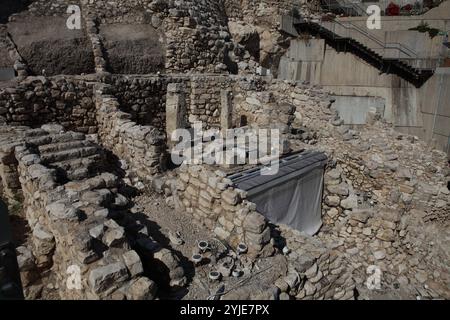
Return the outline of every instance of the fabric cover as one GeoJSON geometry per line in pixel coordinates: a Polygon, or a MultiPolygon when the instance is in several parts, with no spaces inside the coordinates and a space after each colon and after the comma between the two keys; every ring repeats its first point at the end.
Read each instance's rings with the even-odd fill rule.
{"type": "Polygon", "coordinates": [[[304,151],[304,152],[281,159],[278,172],[274,175],[261,175],[262,167],[255,168],[236,173],[229,177],[234,183],[237,188],[247,191],[247,196],[248,200],[254,202],[257,206],[257,211],[264,215],[271,222],[277,224],[285,224],[292,228],[310,235],[316,234],[322,225],[321,214],[321,208],[323,191],[324,175],[324,169],[326,165],[327,159],[326,155],[320,152],[310,151],[304,151]]]}

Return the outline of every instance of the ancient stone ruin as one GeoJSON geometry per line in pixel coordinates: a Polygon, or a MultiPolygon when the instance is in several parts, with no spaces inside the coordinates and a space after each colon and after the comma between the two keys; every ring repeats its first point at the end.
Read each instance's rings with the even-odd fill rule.
{"type": "MultiPolygon", "coordinates": [[[[54,1],[19,1],[21,5],[0,4],[0,181],[0,197],[7,206],[12,233],[5,243],[13,244],[25,299],[102,299],[127,300],[178,299],[268,300],[357,299],[450,299],[450,169],[448,156],[438,145],[402,131],[372,108],[364,125],[348,124],[335,104],[336,98],[326,87],[308,82],[280,79],[280,61],[286,58],[293,35],[283,31],[279,17],[296,13],[315,20],[325,12],[318,1],[268,1],[202,0],[54,1]],[[81,29],[69,29],[66,23],[75,12],[67,12],[69,5],[80,8],[81,29]],[[270,138],[263,158],[248,142],[260,141],[262,134],[270,138]],[[188,137],[175,134],[180,128],[188,137]]],[[[0,298],[13,294],[12,280],[0,273],[0,298]]]]}

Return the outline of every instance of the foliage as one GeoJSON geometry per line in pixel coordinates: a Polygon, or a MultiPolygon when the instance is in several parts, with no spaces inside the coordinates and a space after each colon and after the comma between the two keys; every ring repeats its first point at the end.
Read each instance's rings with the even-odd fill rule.
{"type": "Polygon", "coordinates": [[[410,30],[417,31],[423,33],[424,33],[428,32],[429,36],[433,39],[436,36],[442,31],[440,29],[434,28],[429,27],[428,23],[424,22],[422,22],[416,27],[408,29],[410,30]]]}

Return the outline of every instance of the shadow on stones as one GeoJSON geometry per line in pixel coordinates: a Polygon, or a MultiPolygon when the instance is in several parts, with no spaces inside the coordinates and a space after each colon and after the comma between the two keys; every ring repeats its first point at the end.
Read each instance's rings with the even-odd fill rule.
{"type": "Polygon", "coordinates": [[[25,218],[18,215],[10,215],[10,222],[12,230],[13,238],[13,242],[16,247],[18,247],[26,244],[28,236],[31,232],[31,229],[26,219],[25,218]]]}
{"type": "Polygon", "coordinates": [[[0,24],[5,24],[8,22],[8,18],[13,14],[18,12],[23,11],[30,5],[32,1],[28,0],[2,0],[0,3],[0,24]]]}
{"type": "Polygon", "coordinates": [[[274,245],[275,248],[281,252],[286,245],[287,245],[286,239],[282,236],[280,231],[281,230],[277,229],[277,226],[271,223],[269,223],[269,227],[271,231],[271,235],[275,242],[274,245]]]}
{"type": "MultiPolygon", "coordinates": [[[[148,256],[148,253],[142,251],[136,245],[135,249],[141,257],[144,265],[145,274],[153,279],[157,283],[160,290],[160,297],[163,299],[180,299],[188,293],[187,287],[170,286],[170,275],[169,277],[170,270],[162,263],[148,256]]],[[[149,220],[148,216],[142,213],[129,213],[134,220],[139,220],[143,226],[147,227],[148,232],[150,236],[154,241],[158,242],[161,247],[169,250],[178,258],[183,269],[187,280],[187,286],[191,283],[195,274],[195,268],[193,263],[179,251],[174,249],[171,247],[169,238],[161,232],[161,227],[153,221],[149,220]]]]}

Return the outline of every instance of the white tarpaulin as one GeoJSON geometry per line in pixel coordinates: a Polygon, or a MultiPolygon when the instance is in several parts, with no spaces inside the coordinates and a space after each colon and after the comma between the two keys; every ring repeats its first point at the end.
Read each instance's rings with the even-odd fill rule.
{"type": "Polygon", "coordinates": [[[290,157],[280,162],[280,168],[278,174],[273,176],[261,176],[258,170],[251,170],[234,175],[230,177],[237,187],[248,192],[248,199],[257,205],[257,211],[264,215],[271,222],[277,224],[284,224],[310,235],[316,234],[322,225],[321,214],[321,210],[324,176],[324,168],[326,164],[326,157],[323,153],[313,152],[304,152],[302,154],[290,157]]]}
{"type": "Polygon", "coordinates": [[[322,225],[321,214],[322,188],[323,182],[323,168],[318,168],[304,175],[280,184],[258,194],[252,196],[248,199],[255,203],[259,212],[265,215],[267,219],[274,223],[287,225],[297,230],[302,231],[310,235],[316,234],[322,225]]]}

